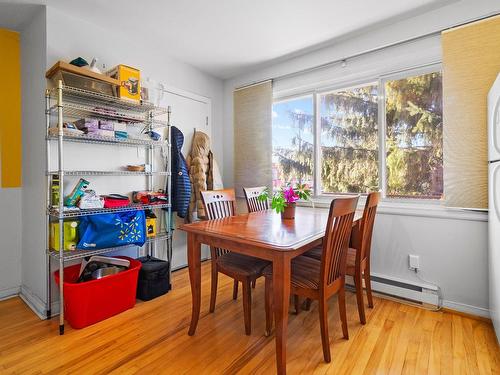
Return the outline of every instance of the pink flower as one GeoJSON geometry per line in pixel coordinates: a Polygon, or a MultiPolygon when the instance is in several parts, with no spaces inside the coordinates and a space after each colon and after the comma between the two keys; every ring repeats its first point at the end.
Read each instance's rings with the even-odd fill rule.
{"type": "Polygon", "coordinates": [[[283,192],[284,197],[287,203],[293,203],[300,199],[298,195],[297,195],[292,187],[286,188],[283,192]]]}

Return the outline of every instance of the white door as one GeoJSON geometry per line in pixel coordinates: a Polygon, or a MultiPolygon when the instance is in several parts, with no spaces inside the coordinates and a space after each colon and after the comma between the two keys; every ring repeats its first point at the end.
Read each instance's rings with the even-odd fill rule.
{"type": "Polygon", "coordinates": [[[500,160],[500,74],[499,74],[488,95],[488,161],[495,161],[500,160]]]}
{"type": "Polygon", "coordinates": [[[498,337],[500,337],[500,162],[489,163],[489,216],[488,229],[489,237],[488,252],[489,274],[489,305],[491,318],[495,328],[498,337]]]}
{"type": "MultiPolygon", "coordinates": [[[[175,90],[166,90],[161,101],[161,106],[170,106],[172,111],[171,116],[171,124],[181,130],[184,135],[184,144],[182,148],[183,155],[187,158],[189,152],[191,148],[192,139],[195,128],[211,136],[211,123],[210,119],[211,109],[211,104],[209,99],[192,94],[175,90]]],[[[187,244],[185,232],[175,229],[173,235],[172,269],[177,269],[187,266],[187,244]]],[[[184,219],[180,218],[174,212],[174,228],[177,228],[180,224],[184,223],[184,219]]],[[[209,256],[209,250],[208,246],[202,245],[202,259],[207,259],[209,256]]]]}

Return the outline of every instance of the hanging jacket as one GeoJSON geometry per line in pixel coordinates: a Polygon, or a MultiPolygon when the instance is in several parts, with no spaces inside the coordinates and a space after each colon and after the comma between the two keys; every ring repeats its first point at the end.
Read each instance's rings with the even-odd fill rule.
{"type": "Polygon", "coordinates": [[[171,168],[172,176],[172,211],[176,211],[178,216],[182,218],[186,217],[189,205],[191,194],[191,187],[187,165],[184,157],[181,152],[184,141],[184,135],[179,129],[172,125],[171,130],[171,150],[172,170],[171,168]]]}
{"type": "Polygon", "coordinates": [[[222,189],[223,187],[218,167],[210,147],[210,139],[207,134],[199,131],[195,131],[193,138],[190,155],[188,155],[187,162],[192,186],[191,191],[192,191],[188,217],[189,223],[196,219],[205,219],[205,213],[201,196],[202,191],[218,189],[222,189]]]}

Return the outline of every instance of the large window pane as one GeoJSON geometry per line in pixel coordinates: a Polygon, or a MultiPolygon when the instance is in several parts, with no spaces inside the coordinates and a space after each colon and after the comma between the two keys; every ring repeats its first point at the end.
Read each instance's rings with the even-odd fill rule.
{"type": "Polygon", "coordinates": [[[389,81],[385,83],[387,135],[386,145],[387,151],[386,165],[387,171],[387,196],[432,199],[438,199],[442,196],[443,188],[442,131],[443,127],[442,114],[442,76],[440,72],[427,74],[389,81]]]}
{"type": "Polygon", "coordinates": [[[313,188],[313,99],[311,95],[298,98],[294,98],[289,100],[274,102],[273,107],[272,136],[273,157],[272,159],[273,167],[273,188],[277,189],[286,183],[305,183],[313,188]]]}
{"type": "Polygon", "coordinates": [[[362,193],[379,190],[378,175],[378,144],[377,121],[378,112],[377,95],[377,84],[373,84],[360,87],[345,89],[323,94],[318,96],[321,124],[321,150],[322,162],[321,171],[322,193],[362,193]]]}

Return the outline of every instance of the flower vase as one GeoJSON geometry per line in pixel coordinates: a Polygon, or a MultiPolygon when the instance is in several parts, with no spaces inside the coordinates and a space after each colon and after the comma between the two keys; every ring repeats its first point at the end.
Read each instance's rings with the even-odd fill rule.
{"type": "Polygon", "coordinates": [[[284,208],[284,210],[281,214],[282,219],[294,219],[295,215],[295,213],[296,203],[287,203],[287,204],[284,208]]]}

